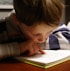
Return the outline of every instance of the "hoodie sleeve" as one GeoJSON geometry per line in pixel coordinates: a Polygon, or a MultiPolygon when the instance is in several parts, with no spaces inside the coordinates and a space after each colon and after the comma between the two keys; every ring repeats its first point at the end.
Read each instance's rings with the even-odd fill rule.
{"type": "Polygon", "coordinates": [[[13,42],[13,43],[1,44],[0,45],[0,59],[2,59],[8,57],[20,55],[20,48],[19,48],[17,43],[13,42]]]}
{"type": "Polygon", "coordinates": [[[18,43],[16,42],[10,42],[6,41],[10,38],[8,38],[8,33],[5,20],[3,19],[4,20],[0,20],[0,59],[12,56],[19,55],[20,53],[20,48],[18,47],[18,43]]]}

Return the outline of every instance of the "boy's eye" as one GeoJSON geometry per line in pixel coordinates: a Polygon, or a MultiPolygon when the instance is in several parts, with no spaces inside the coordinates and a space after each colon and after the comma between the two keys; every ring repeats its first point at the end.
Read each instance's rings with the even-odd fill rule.
{"type": "Polygon", "coordinates": [[[41,34],[32,34],[35,36],[41,36],[41,34]]]}

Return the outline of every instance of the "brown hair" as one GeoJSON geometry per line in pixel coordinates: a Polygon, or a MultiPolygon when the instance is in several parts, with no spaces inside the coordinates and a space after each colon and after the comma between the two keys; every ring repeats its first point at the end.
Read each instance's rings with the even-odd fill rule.
{"type": "Polygon", "coordinates": [[[50,24],[57,25],[59,22],[61,18],[62,14],[62,10],[63,6],[62,3],[58,0],[13,0],[14,10],[15,8],[16,15],[19,21],[20,21],[27,25],[32,25],[36,22],[44,22],[48,24],[50,24]]]}

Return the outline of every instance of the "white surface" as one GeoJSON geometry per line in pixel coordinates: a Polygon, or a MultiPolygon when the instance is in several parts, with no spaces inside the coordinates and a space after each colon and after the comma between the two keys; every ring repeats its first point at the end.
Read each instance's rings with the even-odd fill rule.
{"type": "Polygon", "coordinates": [[[49,63],[60,60],[69,56],[70,56],[70,50],[44,50],[46,54],[38,54],[34,56],[28,57],[20,57],[22,58],[18,57],[21,59],[25,59],[24,58],[31,61],[42,63],[46,64],[49,63]]]}

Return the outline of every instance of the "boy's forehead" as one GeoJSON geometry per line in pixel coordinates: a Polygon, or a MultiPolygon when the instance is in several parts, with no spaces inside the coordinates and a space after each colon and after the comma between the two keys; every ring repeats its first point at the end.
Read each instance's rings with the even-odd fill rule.
{"type": "Polygon", "coordinates": [[[35,26],[31,26],[33,27],[31,28],[33,32],[38,32],[36,33],[45,32],[49,32],[53,31],[56,27],[57,26],[51,26],[44,23],[42,23],[35,26]]]}
{"type": "Polygon", "coordinates": [[[48,23],[40,22],[42,23],[39,23],[33,27],[38,28],[42,28],[40,29],[44,28],[42,29],[49,29],[47,30],[55,28],[58,26],[54,25],[48,25],[48,23]]]}

